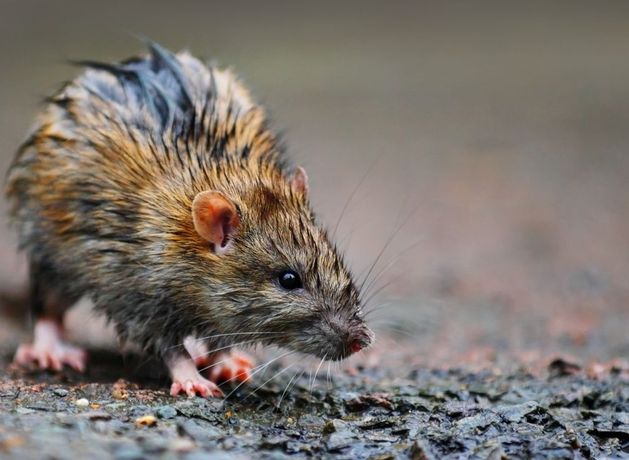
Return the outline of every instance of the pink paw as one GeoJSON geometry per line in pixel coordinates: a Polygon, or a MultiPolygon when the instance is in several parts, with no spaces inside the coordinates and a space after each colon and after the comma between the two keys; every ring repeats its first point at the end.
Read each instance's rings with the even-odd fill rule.
{"type": "Polygon", "coordinates": [[[56,342],[43,347],[39,344],[21,344],[16,353],[14,359],[14,363],[20,366],[29,366],[34,364],[41,369],[50,369],[56,371],[61,371],[64,365],[68,366],[79,372],[84,372],[87,360],[87,353],[82,349],[60,342],[56,342]]]}
{"type": "Polygon", "coordinates": [[[239,352],[231,352],[228,354],[219,355],[217,360],[215,362],[209,369],[208,375],[210,380],[217,383],[220,382],[229,381],[244,382],[250,379],[253,366],[253,360],[248,356],[239,352]]]}
{"type": "Polygon", "coordinates": [[[197,395],[205,398],[212,397],[220,397],[224,394],[216,384],[200,376],[183,381],[174,381],[171,386],[170,392],[171,396],[176,396],[184,392],[189,397],[193,397],[197,395]]]}

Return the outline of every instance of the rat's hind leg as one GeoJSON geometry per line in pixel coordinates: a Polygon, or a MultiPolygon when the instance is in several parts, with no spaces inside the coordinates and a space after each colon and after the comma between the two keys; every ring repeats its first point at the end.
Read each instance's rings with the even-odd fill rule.
{"type": "Polygon", "coordinates": [[[82,349],[63,342],[63,326],[57,320],[48,318],[40,318],[35,321],[33,342],[21,344],[17,350],[14,359],[14,363],[23,366],[36,365],[41,369],[50,369],[56,371],[61,371],[64,365],[68,366],[82,373],[85,369],[87,358],[86,352],[82,349]]]}
{"type": "Polygon", "coordinates": [[[78,301],[78,296],[72,295],[66,290],[60,289],[61,284],[51,282],[50,278],[44,278],[45,273],[32,264],[31,269],[31,308],[34,321],[33,338],[32,343],[25,343],[19,346],[14,358],[14,363],[21,366],[37,365],[41,369],[51,369],[55,371],[61,371],[64,364],[80,372],[85,370],[87,355],[84,350],[64,342],[63,317],[66,310],[78,301]],[[57,285],[54,289],[46,288],[57,285]]]}

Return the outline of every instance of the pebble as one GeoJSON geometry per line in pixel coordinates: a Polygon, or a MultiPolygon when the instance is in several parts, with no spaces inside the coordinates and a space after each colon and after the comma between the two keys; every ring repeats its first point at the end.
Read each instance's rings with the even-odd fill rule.
{"type": "Polygon", "coordinates": [[[157,419],[155,416],[151,415],[147,415],[137,418],[135,421],[136,426],[141,427],[151,427],[156,425],[157,423],[157,419]]]}
{"type": "Polygon", "coordinates": [[[62,397],[66,397],[69,393],[69,391],[65,389],[61,388],[55,388],[54,390],[53,388],[53,393],[57,396],[62,397]]]}
{"type": "Polygon", "coordinates": [[[322,434],[329,434],[335,432],[340,432],[345,431],[349,428],[347,422],[337,419],[329,420],[324,426],[322,430],[322,434]]]}
{"type": "Polygon", "coordinates": [[[81,398],[77,400],[76,399],[75,404],[76,406],[81,408],[89,406],[89,401],[85,398],[81,398]]]}
{"type": "Polygon", "coordinates": [[[114,399],[120,400],[124,400],[128,399],[129,395],[127,391],[124,389],[118,388],[114,388],[116,389],[113,389],[111,394],[114,399]]]}
{"type": "Polygon", "coordinates": [[[163,406],[160,406],[157,410],[156,412],[158,417],[162,419],[172,419],[172,418],[176,417],[177,413],[176,409],[171,406],[167,405],[163,406]]]}

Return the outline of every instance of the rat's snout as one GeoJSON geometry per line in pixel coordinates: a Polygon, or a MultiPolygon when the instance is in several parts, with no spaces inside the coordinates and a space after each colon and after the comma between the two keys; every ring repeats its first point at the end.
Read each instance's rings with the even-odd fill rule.
{"type": "Polygon", "coordinates": [[[368,347],[372,343],[373,334],[366,326],[362,326],[361,330],[355,331],[350,331],[348,335],[347,348],[350,354],[356,353],[368,347]]]}
{"type": "Polygon", "coordinates": [[[327,319],[328,337],[328,343],[330,347],[326,354],[329,359],[337,360],[345,358],[370,346],[373,340],[373,334],[363,321],[355,318],[349,320],[336,317],[327,319]]]}

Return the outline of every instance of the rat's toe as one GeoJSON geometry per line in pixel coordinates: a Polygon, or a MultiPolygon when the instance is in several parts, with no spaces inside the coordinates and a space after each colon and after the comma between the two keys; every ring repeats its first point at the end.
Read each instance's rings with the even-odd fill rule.
{"type": "Polygon", "coordinates": [[[200,396],[205,398],[214,397],[219,397],[223,395],[222,391],[214,383],[200,377],[198,380],[187,380],[183,382],[176,381],[172,383],[170,391],[171,396],[177,396],[182,393],[190,397],[200,396]]]}
{"type": "Polygon", "coordinates": [[[14,359],[14,363],[19,366],[26,367],[37,367],[42,370],[49,369],[58,372],[62,370],[64,366],[68,366],[79,372],[83,372],[85,368],[87,356],[86,352],[80,348],[68,344],[63,341],[61,325],[49,320],[41,319],[37,321],[34,332],[34,339],[33,343],[23,344],[18,347],[14,359]]]}
{"type": "Polygon", "coordinates": [[[217,383],[229,381],[244,382],[250,379],[253,362],[250,357],[240,352],[231,352],[225,357],[223,357],[212,366],[208,374],[210,380],[217,383]]]}

